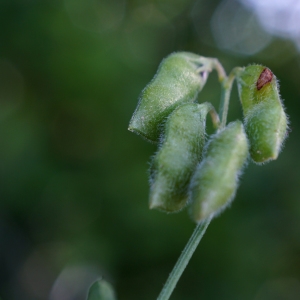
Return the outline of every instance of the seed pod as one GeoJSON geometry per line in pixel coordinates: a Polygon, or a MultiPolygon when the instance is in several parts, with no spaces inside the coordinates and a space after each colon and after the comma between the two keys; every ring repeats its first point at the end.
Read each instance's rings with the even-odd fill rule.
{"type": "Polygon", "coordinates": [[[250,153],[253,160],[257,163],[261,163],[276,159],[281,149],[282,144],[286,136],[287,128],[287,118],[279,95],[278,86],[275,75],[268,68],[258,65],[251,65],[238,72],[237,77],[238,89],[244,115],[244,122],[245,128],[250,144],[250,153]]]}
{"type": "Polygon", "coordinates": [[[160,131],[160,126],[165,118],[177,107],[185,103],[191,103],[195,101],[198,94],[206,82],[207,72],[199,74],[197,71],[201,62],[201,57],[192,53],[184,52],[178,52],[170,55],[162,61],[155,76],[142,92],[139,101],[138,105],[133,115],[129,125],[129,130],[139,134],[146,139],[153,142],[158,142],[160,131]]]}
{"type": "Polygon", "coordinates": [[[161,146],[159,150],[153,159],[150,171],[150,209],[156,208],[168,212],[174,212],[180,210],[185,206],[188,199],[188,187],[191,176],[197,164],[200,160],[205,139],[205,128],[206,116],[209,111],[214,110],[211,104],[207,103],[199,104],[185,104],[177,108],[169,117],[165,125],[165,130],[161,146]]]}
{"type": "Polygon", "coordinates": [[[239,120],[230,124],[223,130],[212,136],[205,149],[203,159],[197,168],[192,178],[190,189],[190,195],[192,204],[191,211],[192,217],[197,223],[209,217],[214,216],[219,213],[228,206],[230,202],[234,197],[238,184],[238,178],[245,163],[248,155],[248,144],[243,125],[239,120]]]}

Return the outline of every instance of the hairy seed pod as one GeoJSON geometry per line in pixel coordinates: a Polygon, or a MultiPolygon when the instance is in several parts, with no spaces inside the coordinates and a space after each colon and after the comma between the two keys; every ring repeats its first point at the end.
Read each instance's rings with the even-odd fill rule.
{"type": "Polygon", "coordinates": [[[191,103],[195,101],[198,94],[206,82],[207,72],[200,73],[196,70],[200,67],[200,56],[186,52],[178,52],[170,55],[162,61],[155,76],[142,92],[140,97],[139,102],[130,122],[128,129],[140,135],[146,139],[153,142],[158,142],[160,131],[160,127],[165,118],[177,107],[185,103],[191,103]]]}
{"type": "Polygon", "coordinates": [[[188,199],[188,187],[190,179],[195,168],[200,160],[205,139],[205,130],[206,116],[209,111],[214,110],[211,104],[207,103],[199,104],[191,103],[193,104],[185,104],[177,108],[169,117],[165,125],[165,130],[160,148],[153,159],[150,171],[150,209],[156,208],[163,211],[170,212],[178,211],[184,207],[188,199]]]}
{"type": "Polygon", "coordinates": [[[254,162],[261,163],[276,159],[281,149],[282,144],[286,136],[287,128],[287,117],[284,111],[283,105],[280,99],[276,78],[269,68],[258,65],[250,65],[237,73],[237,80],[240,100],[243,108],[245,129],[250,143],[250,154],[254,162]]]}
{"type": "Polygon", "coordinates": [[[205,148],[204,155],[202,161],[198,166],[192,178],[190,188],[191,214],[193,218],[197,223],[207,218],[218,214],[229,205],[235,194],[238,184],[238,180],[241,170],[247,159],[248,153],[248,144],[243,125],[239,120],[230,124],[227,127],[211,137],[205,148]]]}

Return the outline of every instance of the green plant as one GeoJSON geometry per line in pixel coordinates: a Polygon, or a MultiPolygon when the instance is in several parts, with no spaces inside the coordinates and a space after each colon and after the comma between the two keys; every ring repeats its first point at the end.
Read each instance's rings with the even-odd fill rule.
{"type": "MultiPolygon", "coordinates": [[[[157,73],[153,79],[142,92],[138,105],[129,124],[129,129],[150,141],[159,144],[159,149],[152,161],[150,172],[150,208],[154,208],[168,212],[176,212],[188,205],[191,217],[197,224],[194,232],[169,277],[157,300],[167,300],[170,296],[190,259],[212,219],[225,209],[233,199],[238,186],[238,179],[249,157],[256,163],[260,164],[277,158],[286,135],[288,122],[279,94],[277,81],[273,73],[268,68],[258,65],[253,65],[243,68],[237,67],[227,76],[222,66],[217,59],[204,57],[185,52],[173,53],[162,61],[157,73]],[[208,76],[212,70],[216,70],[222,90],[219,115],[210,103],[199,104],[195,103],[198,94],[205,84],[208,76]],[[227,125],[227,118],[230,95],[234,79],[237,79],[239,94],[243,110],[244,120],[233,122],[227,125]],[[216,132],[207,141],[205,131],[206,115],[210,113],[216,132]]],[[[111,299],[99,296],[91,299],[111,299]]]]}
{"type": "Polygon", "coordinates": [[[88,300],[115,300],[116,298],[114,291],[112,287],[109,283],[102,279],[99,279],[91,285],[91,286],[88,293],[88,300]]]}

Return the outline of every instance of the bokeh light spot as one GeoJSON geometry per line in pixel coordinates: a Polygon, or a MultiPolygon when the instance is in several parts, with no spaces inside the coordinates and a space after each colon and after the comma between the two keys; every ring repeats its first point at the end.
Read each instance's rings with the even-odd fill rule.
{"type": "Polygon", "coordinates": [[[239,0],[244,6],[249,8],[255,13],[258,18],[261,25],[266,31],[274,35],[279,37],[291,39],[295,44],[300,51],[300,25],[299,21],[300,15],[300,2],[297,0],[266,0],[262,1],[258,0],[239,0]]]}
{"type": "Polygon", "coordinates": [[[271,40],[271,36],[261,28],[254,14],[248,10],[238,2],[234,0],[224,0],[217,8],[214,14],[211,22],[211,26],[214,37],[217,44],[220,48],[226,50],[243,55],[252,55],[260,51],[266,47],[271,40]]]}
{"type": "Polygon", "coordinates": [[[91,267],[86,265],[73,265],[65,268],[58,277],[55,282],[52,288],[49,299],[52,300],[74,300],[85,299],[87,292],[88,287],[98,278],[99,278],[99,274],[95,267],[91,267]]]}

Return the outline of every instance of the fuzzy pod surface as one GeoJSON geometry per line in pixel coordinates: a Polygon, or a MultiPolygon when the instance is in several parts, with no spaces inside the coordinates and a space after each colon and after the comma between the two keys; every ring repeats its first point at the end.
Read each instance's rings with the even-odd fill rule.
{"type": "Polygon", "coordinates": [[[238,186],[238,180],[241,170],[247,159],[248,155],[248,143],[242,122],[235,121],[213,136],[207,143],[202,161],[198,166],[192,178],[190,189],[191,214],[194,221],[199,222],[211,216],[215,216],[228,206],[234,196],[238,186]]]}
{"type": "Polygon", "coordinates": [[[207,113],[212,109],[212,105],[208,103],[198,104],[193,103],[189,104],[185,104],[177,108],[169,117],[165,125],[165,130],[160,148],[152,160],[152,164],[150,170],[150,196],[149,205],[151,209],[155,208],[167,212],[175,212],[180,210],[186,205],[188,198],[188,186],[192,175],[199,161],[200,161],[205,140],[205,126],[207,113]]]}
{"type": "Polygon", "coordinates": [[[160,127],[166,117],[177,107],[185,103],[191,103],[195,101],[198,94],[206,82],[206,73],[200,74],[196,71],[199,67],[201,57],[195,54],[187,52],[178,52],[170,55],[163,60],[160,65],[156,74],[152,80],[141,93],[137,107],[131,119],[128,129],[140,135],[151,142],[158,142],[160,134],[160,127]]]}
{"type": "Polygon", "coordinates": [[[237,80],[239,95],[243,110],[245,128],[250,144],[250,154],[254,162],[261,163],[276,159],[281,149],[284,140],[286,136],[287,128],[288,124],[287,117],[284,111],[283,105],[280,99],[278,84],[275,76],[270,69],[260,65],[251,65],[246,67],[237,74],[237,80]]]}

